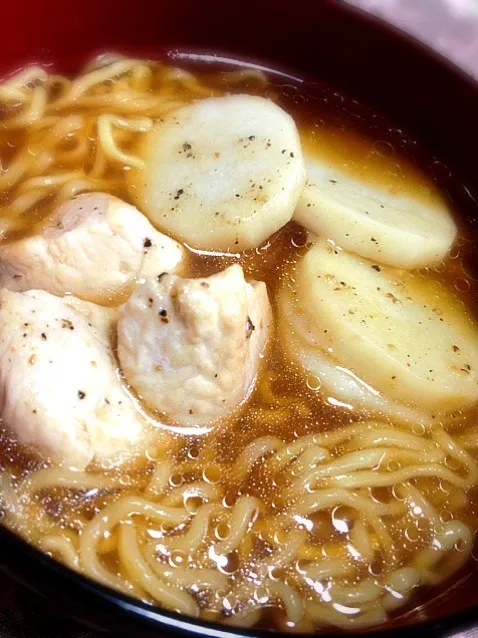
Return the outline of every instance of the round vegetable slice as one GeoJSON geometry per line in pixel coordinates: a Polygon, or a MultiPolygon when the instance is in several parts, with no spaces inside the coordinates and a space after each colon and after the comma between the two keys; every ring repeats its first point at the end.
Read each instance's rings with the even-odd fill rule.
{"type": "Polygon", "coordinates": [[[195,248],[214,251],[235,252],[256,247],[290,220],[305,183],[305,168],[298,133],[293,119],[276,104],[263,98],[245,95],[204,99],[175,110],[144,137],[139,152],[144,162],[143,168],[131,170],[129,177],[130,191],[139,207],[158,228],[195,248]]]}
{"type": "Polygon", "coordinates": [[[382,263],[410,269],[426,266],[440,261],[450,248],[456,235],[456,226],[445,203],[426,204],[394,191],[383,190],[352,178],[315,159],[307,158],[308,182],[300,199],[294,216],[295,220],[314,233],[331,239],[347,250],[382,263]]]}
{"type": "Polygon", "coordinates": [[[451,293],[439,283],[407,271],[384,267],[341,250],[329,241],[321,240],[304,257],[298,269],[298,298],[315,325],[317,338],[322,348],[374,388],[395,399],[433,410],[444,411],[468,406],[478,400],[478,327],[451,293]]]}
{"type": "Polygon", "coordinates": [[[421,411],[392,400],[368,384],[349,369],[339,364],[318,346],[317,332],[314,328],[313,323],[307,320],[303,310],[289,290],[283,288],[280,293],[279,304],[279,331],[284,351],[287,357],[299,365],[307,375],[315,377],[314,383],[321,392],[327,396],[327,401],[333,405],[352,411],[363,410],[401,422],[429,425],[432,421],[431,415],[425,411],[421,411]]]}

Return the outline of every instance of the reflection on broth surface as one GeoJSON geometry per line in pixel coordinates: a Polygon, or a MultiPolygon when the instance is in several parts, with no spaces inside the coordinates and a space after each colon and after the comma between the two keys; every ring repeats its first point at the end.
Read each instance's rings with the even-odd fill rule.
{"type": "MultiPolygon", "coordinates": [[[[40,328],[34,317],[11,328],[7,315],[1,326],[11,341],[1,346],[0,395],[4,429],[1,444],[1,493],[4,523],[59,560],[104,584],[181,613],[233,625],[310,632],[365,628],[390,623],[452,582],[471,558],[478,523],[477,498],[478,471],[476,278],[472,269],[476,239],[459,214],[477,215],[458,198],[465,192],[407,136],[362,106],[330,90],[305,83],[298,88],[251,69],[230,72],[178,69],[157,63],[110,56],[95,60],[74,80],[33,67],[0,84],[0,126],[1,279],[3,307],[22,312],[27,289],[37,287],[75,301],[59,327],[40,328]],[[367,228],[369,212],[353,208],[366,191],[378,212],[382,256],[371,258],[355,234],[346,254],[335,236],[316,237],[314,203],[325,189],[301,197],[301,225],[292,217],[297,201],[291,193],[301,180],[300,149],[284,168],[268,198],[251,197],[269,227],[274,210],[264,208],[288,188],[290,214],[259,245],[240,249],[170,242],[167,267],[145,266],[147,250],[161,243],[160,233],[181,240],[156,211],[155,227],[137,241],[128,234],[128,262],[120,254],[122,281],[101,279],[113,268],[117,234],[126,233],[134,208],[154,210],[156,194],[141,195],[147,140],[175,117],[176,110],[196,100],[246,93],[271,99],[295,118],[308,172],[312,161],[362,185],[359,195],[341,184],[339,211],[333,192],[316,213],[344,214],[336,226],[347,240],[353,227],[367,228]],[[170,383],[164,369],[203,371],[204,360],[187,359],[194,347],[217,366],[207,378],[211,394],[228,363],[213,355],[207,327],[199,329],[201,314],[193,307],[194,322],[188,325],[181,299],[193,289],[209,304],[215,274],[239,263],[248,282],[265,282],[272,311],[273,329],[256,319],[258,290],[238,278],[236,300],[243,297],[244,325],[234,348],[243,358],[220,388],[226,404],[227,383],[241,384],[241,397],[204,425],[190,407],[187,425],[167,409],[153,410],[142,398],[138,386],[170,383]],[[89,348],[98,340],[116,369],[114,392],[125,393],[117,408],[88,404],[96,388],[73,387],[83,411],[70,413],[91,436],[88,463],[67,465],[54,455],[52,439],[47,454],[34,436],[39,425],[71,440],[74,451],[81,439],[50,418],[56,390],[48,386],[37,408],[37,395],[15,394],[8,375],[25,374],[22,361],[37,365],[51,343],[68,349],[82,319],[89,348]],[[52,229],[67,226],[57,207],[84,192],[103,192],[125,201],[121,225],[93,240],[85,224],[85,243],[66,245],[78,256],[96,241],[88,259],[69,262],[69,268],[94,285],[59,292],[56,265],[66,259],[52,229]],[[150,325],[144,318],[151,308],[172,341],[197,328],[193,340],[179,343],[180,360],[157,361],[158,338],[148,340],[150,325]],[[144,432],[121,457],[109,457],[104,448],[120,435],[113,429],[126,408],[144,432]],[[134,339],[156,373],[131,376],[123,354],[125,338],[134,339]],[[140,313],[140,330],[125,321],[143,286],[154,292],[133,310],[140,313]],[[29,268],[43,250],[54,257],[46,276],[29,268]],[[398,231],[411,240],[391,259],[398,231]],[[112,241],[111,257],[102,262],[103,241],[112,241]],[[251,384],[241,370],[248,365],[256,379],[251,384]],[[447,207],[456,210],[457,235],[447,207]],[[199,293],[188,279],[202,278],[199,293]],[[20,359],[25,336],[29,359],[20,359]],[[185,321],[184,333],[176,332],[176,321],[185,321]],[[101,426],[90,426],[90,409],[101,426]],[[268,347],[250,345],[261,336],[268,347]],[[367,312],[365,329],[356,317],[367,312]],[[28,407],[19,417],[15,402],[28,407]],[[326,284],[316,284],[322,267],[326,284]],[[418,236],[416,252],[408,248],[418,236]],[[353,281],[360,268],[367,274],[353,281]]],[[[178,133],[177,144],[197,165],[184,188],[190,197],[209,142],[200,151],[178,133]]],[[[185,374],[181,408],[187,408],[196,390],[185,374]]],[[[270,166],[257,160],[258,188],[266,187],[270,166]]],[[[66,374],[53,357],[43,376],[66,374]]],[[[214,202],[235,213],[240,191],[232,192],[232,203],[214,202]]],[[[262,146],[245,150],[267,159],[268,136],[262,146]]],[[[210,139],[228,136],[211,119],[210,139]]],[[[96,349],[87,363],[97,369],[103,351],[96,349]]],[[[223,182],[228,170],[223,156],[217,158],[223,182]]],[[[249,142],[260,143],[260,121],[249,142]]],[[[87,223],[99,224],[92,204],[87,223]]],[[[69,230],[83,217],[79,207],[69,230]]],[[[193,410],[206,408],[201,394],[193,410]]],[[[185,194],[173,188],[173,203],[185,194]]],[[[177,164],[188,178],[189,164],[177,164]]],[[[228,314],[217,301],[217,316],[228,314]]],[[[258,316],[267,317],[266,299],[258,316]]]]}

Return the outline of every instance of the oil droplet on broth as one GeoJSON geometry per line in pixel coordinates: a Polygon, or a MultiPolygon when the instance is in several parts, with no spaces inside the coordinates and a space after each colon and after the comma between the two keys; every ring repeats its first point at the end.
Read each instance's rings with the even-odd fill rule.
{"type": "Polygon", "coordinates": [[[442,523],[446,523],[452,520],[453,520],[453,516],[449,511],[445,510],[440,513],[440,520],[442,523]]]}
{"type": "Polygon", "coordinates": [[[457,278],[454,283],[454,287],[460,292],[468,292],[470,289],[470,283],[468,280],[461,278],[457,278]]]}
{"type": "Polygon", "coordinates": [[[211,484],[215,484],[219,482],[221,478],[221,473],[218,467],[212,466],[206,467],[203,471],[203,478],[206,482],[211,484]]]}
{"type": "Polygon", "coordinates": [[[184,478],[181,474],[177,473],[173,473],[169,478],[169,482],[172,487],[176,487],[180,486],[183,482],[184,478]]]}
{"type": "Polygon", "coordinates": [[[169,562],[172,567],[177,567],[186,566],[188,562],[188,557],[186,553],[180,550],[173,550],[169,557],[169,562]]]}
{"type": "Polygon", "coordinates": [[[457,259],[460,255],[460,250],[458,246],[454,245],[455,246],[452,246],[448,252],[448,257],[453,260],[457,259]]]}
{"type": "Polygon", "coordinates": [[[322,384],[320,378],[314,375],[308,375],[306,380],[306,384],[309,389],[313,391],[319,391],[321,387],[322,384]]]}
{"type": "Polygon", "coordinates": [[[393,146],[390,142],[382,140],[378,140],[373,143],[373,149],[375,153],[382,157],[389,157],[395,154],[395,150],[393,146]]]}

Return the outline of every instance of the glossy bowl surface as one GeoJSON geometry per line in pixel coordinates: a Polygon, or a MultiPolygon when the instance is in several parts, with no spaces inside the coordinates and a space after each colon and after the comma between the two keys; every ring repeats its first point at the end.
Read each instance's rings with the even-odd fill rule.
{"type": "MultiPolygon", "coordinates": [[[[110,50],[158,57],[161,52],[175,60],[200,53],[229,60],[246,60],[316,79],[338,89],[384,113],[422,142],[430,152],[440,158],[444,182],[448,166],[466,187],[458,196],[464,210],[475,210],[478,187],[477,153],[478,145],[478,85],[457,68],[401,32],[339,2],[332,0],[178,0],[173,2],[142,0],[84,0],[80,3],[61,0],[4,0],[0,25],[0,77],[4,77],[28,63],[36,62],[74,73],[83,61],[98,53],[110,50]]],[[[45,599],[45,603],[97,629],[137,637],[180,636],[271,636],[258,630],[234,630],[188,619],[114,592],[75,573],[28,545],[0,525],[0,569],[45,599]]],[[[458,585],[425,609],[407,616],[397,627],[374,634],[384,638],[405,637],[412,631],[426,637],[444,636],[465,627],[478,626],[478,573],[467,577],[466,587],[458,585]]]]}

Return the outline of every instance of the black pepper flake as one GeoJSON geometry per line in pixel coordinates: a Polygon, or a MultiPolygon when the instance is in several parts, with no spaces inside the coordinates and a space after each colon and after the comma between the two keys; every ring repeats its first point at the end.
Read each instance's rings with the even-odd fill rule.
{"type": "Polygon", "coordinates": [[[375,264],[376,265],[372,265],[372,268],[378,272],[381,272],[381,268],[380,266],[375,264]]]}
{"type": "Polygon", "coordinates": [[[41,336],[42,340],[47,340],[47,335],[45,333],[41,333],[41,336]]]}
{"type": "Polygon", "coordinates": [[[179,200],[180,196],[184,194],[184,190],[179,188],[174,198],[175,200],[179,200]]]}
{"type": "Polygon", "coordinates": [[[166,309],[162,309],[159,311],[159,315],[163,317],[166,317],[167,315],[167,311],[166,309]]]}
{"type": "Polygon", "coordinates": [[[189,414],[192,415],[193,414],[193,410],[191,409],[189,409],[189,414]]]}
{"type": "Polygon", "coordinates": [[[337,182],[337,180],[331,179],[328,181],[333,184],[336,184],[337,182]]]}
{"type": "Polygon", "coordinates": [[[158,282],[161,282],[164,277],[165,276],[169,273],[165,272],[162,272],[164,273],[159,274],[157,277],[158,282]]]}
{"type": "Polygon", "coordinates": [[[290,157],[293,158],[294,158],[294,153],[292,152],[290,152],[290,157]]]}
{"type": "Polygon", "coordinates": [[[187,151],[192,149],[191,143],[185,142],[182,147],[184,151],[187,151]]]}
{"type": "Polygon", "coordinates": [[[459,352],[460,350],[460,348],[458,346],[454,345],[452,345],[452,348],[454,352],[459,352]]]}
{"type": "Polygon", "coordinates": [[[147,238],[145,238],[143,245],[144,248],[150,248],[152,245],[152,243],[151,239],[147,238]]]}
{"type": "Polygon", "coordinates": [[[78,397],[81,401],[82,400],[85,398],[86,394],[86,393],[81,390],[78,390],[78,397]]]}
{"type": "Polygon", "coordinates": [[[62,319],[61,321],[62,323],[62,327],[66,329],[74,330],[74,326],[71,321],[66,319],[62,319]]]}
{"type": "Polygon", "coordinates": [[[255,135],[251,135],[247,138],[251,141],[255,140],[255,135]]]}
{"type": "Polygon", "coordinates": [[[255,329],[255,327],[251,320],[249,316],[247,318],[246,328],[246,332],[247,338],[251,338],[250,337],[255,329]]]}

